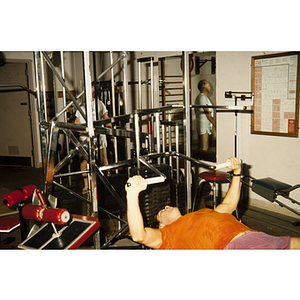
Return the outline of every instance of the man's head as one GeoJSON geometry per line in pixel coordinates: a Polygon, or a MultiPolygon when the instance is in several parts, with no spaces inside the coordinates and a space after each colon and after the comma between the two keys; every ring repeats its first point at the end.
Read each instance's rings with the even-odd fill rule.
{"type": "Polygon", "coordinates": [[[169,206],[165,206],[165,208],[159,211],[156,217],[158,224],[158,228],[163,228],[163,227],[172,223],[178,219],[181,215],[180,210],[176,207],[169,206]]]}
{"type": "Polygon", "coordinates": [[[204,80],[201,80],[198,84],[198,88],[201,93],[208,94],[210,92],[211,88],[211,87],[208,81],[204,80]]]}

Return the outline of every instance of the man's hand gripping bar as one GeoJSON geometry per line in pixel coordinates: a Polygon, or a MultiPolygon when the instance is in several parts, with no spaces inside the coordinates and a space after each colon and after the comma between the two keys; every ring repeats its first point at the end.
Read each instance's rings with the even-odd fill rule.
{"type": "MultiPolygon", "coordinates": [[[[230,162],[227,162],[223,163],[217,164],[213,166],[213,169],[216,170],[224,168],[228,168],[232,165],[231,164],[230,162]]],[[[242,164],[243,162],[240,158],[240,163],[242,164]]]]}

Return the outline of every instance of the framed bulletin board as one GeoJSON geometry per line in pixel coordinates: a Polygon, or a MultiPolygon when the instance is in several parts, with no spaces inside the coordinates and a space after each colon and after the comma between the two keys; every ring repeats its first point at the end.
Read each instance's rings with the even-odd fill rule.
{"type": "Polygon", "coordinates": [[[299,58],[300,52],[286,52],[282,53],[252,57],[252,66],[251,70],[252,90],[254,94],[253,111],[251,122],[251,134],[259,134],[294,137],[298,137],[299,117],[299,58]]]}

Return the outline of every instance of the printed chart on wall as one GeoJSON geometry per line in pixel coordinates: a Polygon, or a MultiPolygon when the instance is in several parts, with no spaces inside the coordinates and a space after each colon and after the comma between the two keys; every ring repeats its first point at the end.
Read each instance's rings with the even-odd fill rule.
{"type": "Polygon", "coordinates": [[[299,82],[298,78],[299,66],[299,52],[287,52],[283,53],[252,57],[252,91],[254,94],[253,111],[251,123],[251,133],[255,134],[276,135],[281,136],[298,137],[299,113],[299,103],[298,88],[299,82]]]}

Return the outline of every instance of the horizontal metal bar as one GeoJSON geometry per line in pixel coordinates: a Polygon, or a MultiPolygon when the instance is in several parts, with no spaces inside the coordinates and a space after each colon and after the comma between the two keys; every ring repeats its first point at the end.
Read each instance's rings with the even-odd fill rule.
{"type": "Polygon", "coordinates": [[[32,94],[36,96],[36,92],[34,92],[28,88],[23,85],[19,84],[0,84],[0,88],[17,87],[19,87],[23,90],[6,90],[0,91],[1,92],[14,92],[25,91],[32,94]]]}
{"type": "Polygon", "coordinates": [[[87,170],[85,171],[79,171],[67,173],[62,174],[58,174],[54,175],[54,178],[58,178],[72,176],[80,175],[85,174],[90,172],[87,170]]]}
{"type": "MultiPolygon", "coordinates": [[[[63,122],[59,122],[53,121],[55,123],[55,127],[59,128],[60,129],[65,129],[81,131],[86,131],[86,126],[81,124],[67,123],[63,122]]],[[[52,122],[40,122],[40,125],[46,127],[50,127],[51,123],[52,122]]]]}
{"type": "Polygon", "coordinates": [[[237,112],[241,113],[251,113],[254,111],[251,109],[246,108],[248,107],[240,107],[241,106],[234,108],[235,107],[230,107],[225,110],[216,110],[216,113],[230,113],[239,111],[237,112]]]}
{"type": "MultiPolygon", "coordinates": [[[[108,128],[110,127],[105,127],[99,126],[101,127],[95,127],[95,135],[101,134],[105,134],[118,137],[129,138],[135,138],[135,131],[131,130],[108,128]]],[[[147,139],[149,136],[149,134],[147,133],[140,132],[139,135],[141,139],[147,139]]]]}
{"type": "Polygon", "coordinates": [[[123,121],[128,122],[132,117],[133,119],[133,114],[124,114],[119,116],[113,117],[106,119],[98,120],[93,122],[94,126],[101,125],[103,125],[111,123],[113,124],[117,122],[121,122],[123,121]]]}
{"type": "Polygon", "coordinates": [[[137,59],[137,62],[149,62],[154,60],[154,57],[147,57],[145,58],[141,58],[137,59]]]}
{"type": "MultiPolygon", "coordinates": [[[[214,165],[210,165],[205,162],[189,157],[186,156],[180,153],[173,151],[174,152],[155,153],[147,154],[139,157],[145,160],[150,159],[161,157],[177,156],[190,161],[207,169],[213,170],[214,169],[214,165]]],[[[111,164],[107,166],[103,166],[99,167],[99,170],[104,171],[115,169],[120,167],[133,165],[136,164],[137,160],[136,158],[132,158],[134,159],[126,160],[117,163],[111,164]]]]}
{"type": "Polygon", "coordinates": [[[157,112],[162,112],[171,110],[178,109],[182,108],[183,110],[183,105],[179,104],[171,104],[173,105],[169,105],[156,108],[148,109],[136,110],[134,113],[121,115],[119,116],[101,120],[96,121],[92,122],[95,124],[93,125],[98,125],[111,123],[115,123],[121,121],[127,121],[132,118],[133,120],[134,114],[138,114],[138,116],[141,116],[153,114],[157,112]]]}
{"type": "Polygon", "coordinates": [[[100,172],[101,171],[105,171],[115,169],[120,167],[129,166],[136,164],[137,160],[136,158],[132,158],[132,159],[122,161],[115,163],[110,164],[106,166],[103,166],[99,167],[100,172]]]}
{"type": "Polygon", "coordinates": [[[167,100],[166,98],[165,102],[168,103],[172,103],[176,102],[177,104],[177,102],[182,100],[183,102],[183,97],[182,99],[178,99],[174,100],[175,99],[167,100]]]}
{"type": "Polygon", "coordinates": [[[234,94],[254,94],[251,92],[237,92],[229,91],[225,93],[231,94],[229,93],[234,94]]]}
{"type": "Polygon", "coordinates": [[[179,122],[173,121],[161,121],[159,122],[163,125],[170,126],[179,126],[179,122]]]}
{"type": "Polygon", "coordinates": [[[172,81],[171,83],[171,81],[169,82],[165,81],[164,83],[165,85],[168,84],[182,84],[182,81],[177,81],[179,82],[174,81],[176,82],[172,81]]]}
{"type": "Polygon", "coordinates": [[[145,115],[153,114],[157,112],[162,112],[171,110],[175,109],[179,109],[182,108],[183,110],[183,105],[179,104],[172,104],[174,105],[163,106],[158,108],[148,109],[139,110],[138,113],[140,116],[145,115]]]}

